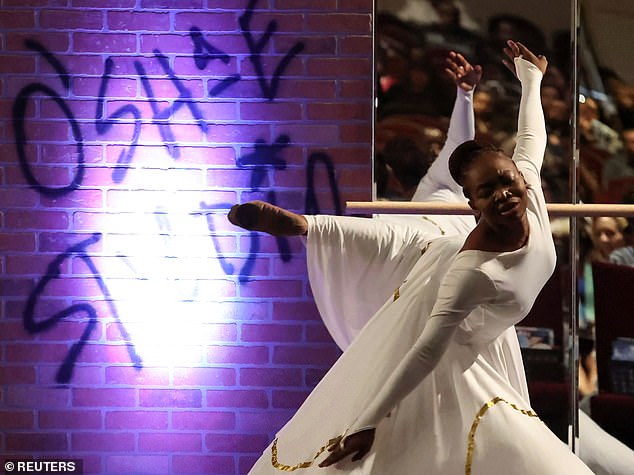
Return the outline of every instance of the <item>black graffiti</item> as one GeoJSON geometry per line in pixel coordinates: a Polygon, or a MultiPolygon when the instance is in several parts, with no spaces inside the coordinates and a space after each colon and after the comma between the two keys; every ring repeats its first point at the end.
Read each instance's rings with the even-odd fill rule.
{"type": "Polygon", "coordinates": [[[294,57],[304,49],[304,44],[298,41],[283,57],[276,67],[272,75],[270,82],[267,81],[262,59],[262,53],[273,35],[277,29],[277,23],[274,19],[269,22],[264,33],[260,39],[256,40],[253,36],[250,29],[251,21],[258,0],[250,0],[245,12],[239,17],[239,23],[244,37],[247,43],[250,53],[249,59],[253,65],[257,75],[258,83],[264,96],[270,101],[276,99],[280,79],[286,69],[294,57]]]}
{"type": "Polygon", "coordinates": [[[89,246],[99,241],[102,237],[98,232],[70,247],[62,253],[56,256],[49,264],[45,273],[39,280],[27,300],[23,315],[23,323],[26,330],[33,335],[51,329],[61,320],[72,315],[79,315],[84,314],[88,319],[86,326],[78,342],[74,343],[66,356],[56,375],[56,383],[65,384],[71,380],[75,365],[84,347],[97,323],[98,315],[94,307],[87,303],[74,304],[48,317],[39,319],[35,314],[39,302],[50,282],[56,279],[62,279],[61,266],[64,261],[77,257],[84,261],[91,273],[91,278],[95,279],[100,289],[112,315],[117,322],[133,366],[138,369],[142,369],[142,361],[118,315],[108,288],[93,261],[86,251],[89,246]]]}
{"type": "MultiPolygon", "coordinates": [[[[77,189],[83,180],[84,172],[84,154],[82,133],[78,124],[67,104],[57,91],[42,83],[33,83],[21,88],[13,104],[12,115],[16,147],[21,170],[29,185],[38,192],[44,195],[54,197],[63,196],[77,189]],[[50,187],[40,183],[31,168],[26,151],[26,146],[29,142],[25,127],[25,115],[29,100],[35,93],[41,93],[54,100],[63,112],[69,123],[76,146],[77,152],[77,168],[71,181],[68,185],[60,187],[50,187]]],[[[54,68],[66,91],[68,91],[70,84],[69,74],[60,62],[42,45],[32,40],[26,40],[25,45],[29,48],[36,51],[54,68]]]]}
{"type": "MultiPolygon", "coordinates": [[[[242,168],[251,170],[250,186],[253,191],[259,190],[265,179],[269,169],[284,170],[287,164],[285,160],[281,158],[281,151],[290,145],[290,138],[286,135],[280,135],[272,145],[267,145],[262,139],[257,140],[254,146],[254,152],[241,157],[237,161],[237,165],[242,168]]],[[[290,250],[290,246],[287,238],[277,236],[276,242],[280,256],[283,262],[287,262],[292,258],[290,250]]],[[[259,246],[259,236],[255,233],[251,233],[251,248],[249,252],[250,257],[255,245],[259,246]]],[[[266,200],[272,204],[276,204],[277,200],[276,194],[274,190],[268,190],[266,200]]],[[[243,281],[247,280],[246,275],[241,272],[239,278],[243,281]]]]}
{"type": "MultiPolygon", "coordinates": [[[[197,27],[190,28],[190,36],[194,45],[194,54],[193,52],[194,61],[198,69],[203,70],[207,67],[210,61],[218,60],[225,64],[229,63],[231,58],[228,54],[218,49],[209,43],[203,36],[201,30],[197,27]]],[[[217,97],[226,89],[236,82],[240,80],[240,74],[234,74],[222,79],[219,83],[208,90],[211,97],[217,97]]]]}
{"type": "MultiPolygon", "coordinates": [[[[83,136],[79,124],[62,94],[46,84],[35,82],[25,86],[19,91],[13,104],[12,115],[17,153],[21,171],[30,186],[44,196],[57,197],[72,193],[82,185],[85,173],[83,136]],[[31,99],[40,97],[50,99],[60,108],[69,124],[76,150],[76,169],[69,183],[64,186],[49,186],[40,182],[27,154],[29,139],[26,117],[27,108],[31,99]]],[[[107,303],[109,311],[117,322],[133,366],[138,369],[142,368],[142,361],[118,315],[116,306],[105,282],[86,249],[101,239],[101,234],[96,234],[70,247],[53,259],[27,299],[23,315],[24,328],[32,334],[48,331],[61,320],[73,316],[84,316],[86,325],[78,341],[73,344],[56,374],[56,381],[64,385],[71,380],[76,363],[97,324],[99,316],[95,307],[88,303],[77,303],[49,316],[35,317],[47,287],[54,279],[62,279],[61,266],[67,259],[78,258],[89,268],[107,303]]],[[[191,91],[177,74],[166,55],[156,48],[151,59],[157,61],[176,92],[176,96],[167,107],[161,106],[155,95],[152,80],[141,60],[135,60],[134,66],[153,114],[148,123],[158,127],[163,145],[174,160],[180,158],[180,149],[172,125],[173,116],[185,106],[204,135],[208,133],[209,125],[191,91]]],[[[132,124],[132,131],[118,157],[116,166],[112,170],[112,182],[123,183],[132,163],[139,144],[144,119],[140,109],[133,103],[124,104],[108,114],[106,104],[116,65],[114,57],[107,57],[99,85],[95,109],[94,126],[98,135],[104,135],[115,127],[132,124]]],[[[270,21],[261,37],[255,38],[251,31],[251,24],[258,0],[251,0],[239,20],[242,36],[246,42],[263,100],[272,101],[277,98],[281,79],[292,61],[305,48],[302,42],[295,43],[281,58],[270,75],[265,71],[263,54],[277,30],[277,21],[270,21]]],[[[238,158],[235,163],[238,168],[250,173],[249,184],[251,191],[265,192],[266,200],[275,204],[278,198],[275,191],[267,187],[266,176],[272,170],[285,170],[287,166],[282,153],[291,144],[291,137],[280,134],[271,145],[259,138],[253,145],[253,151],[238,158]]],[[[249,247],[246,260],[239,269],[230,262],[222,248],[215,229],[214,218],[222,213],[222,219],[232,204],[200,202],[200,211],[191,212],[193,216],[204,216],[215,253],[225,275],[237,275],[240,282],[249,282],[259,252],[261,236],[257,233],[249,233],[249,247]]],[[[208,41],[199,28],[194,26],[188,31],[193,46],[191,59],[199,70],[205,70],[217,62],[228,65],[232,57],[208,41]]],[[[319,210],[312,177],[316,160],[326,166],[338,215],[341,211],[332,162],[326,154],[318,153],[308,157],[306,211],[319,210]]],[[[26,40],[25,45],[38,54],[52,67],[65,92],[70,91],[72,77],[57,57],[36,41],[26,40]]],[[[218,97],[242,78],[239,74],[231,74],[211,82],[206,95],[212,98],[218,97]]],[[[289,242],[286,238],[276,238],[277,247],[282,260],[286,262],[292,258],[289,242]]],[[[170,227],[165,213],[160,210],[155,215],[162,232],[170,227]]]]}
{"type": "Polygon", "coordinates": [[[310,155],[308,159],[306,174],[307,189],[305,203],[305,214],[320,214],[320,209],[318,201],[315,191],[314,183],[315,167],[316,162],[321,162],[325,168],[327,173],[330,190],[332,194],[332,201],[335,207],[335,214],[339,215],[343,214],[340,197],[336,181],[334,166],[330,157],[326,154],[322,152],[317,152],[310,155]]]}
{"type": "Polygon", "coordinates": [[[120,119],[128,114],[132,117],[134,126],[133,133],[128,147],[120,152],[117,162],[117,166],[112,173],[112,178],[115,183],[121,183],[124,179],[127,171],[127,167],[132,160],[134,153],[135,147],[138,142],[141,131],[141,114],[138,108],[132,104],[127,104],[118,108],[114,113],[104,119],[105,99],[108,85],[114,65],[112,58],[108,57],[105,62],[104,69],[99,89],[95,119],[95,125],[98,134],[102,135],[108,132],[115,124],[125,122],[120,119]]]}

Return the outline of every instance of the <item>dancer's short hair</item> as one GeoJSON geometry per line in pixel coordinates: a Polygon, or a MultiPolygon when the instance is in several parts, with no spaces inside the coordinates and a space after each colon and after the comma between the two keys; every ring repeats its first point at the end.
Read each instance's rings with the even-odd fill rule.
{"type": "Polygon", "coordinates": [[[463,143],[456,148],[449,157],[448,164],[449,170],[452,177],[460,186],[464,186],[464,179],[467,172],[472,164],[481,154],[489,152],[500,153],[504,154],[504,150],[489,144],[482,144],[474,140],[470,140],[463,143]]]}

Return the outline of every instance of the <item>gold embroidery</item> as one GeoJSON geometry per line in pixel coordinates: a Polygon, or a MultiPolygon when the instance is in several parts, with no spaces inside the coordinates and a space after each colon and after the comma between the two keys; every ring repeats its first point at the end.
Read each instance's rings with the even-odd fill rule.
{"type": "Polygon", "coordinates": [[[400,288],[396,288],[393,295],[393,301],[396,301],[400,296],[400,288]]]}
{"type": "Polygon", "coordinates": [[[291,472],[301,468],[309,468],[324,451],[339,444],[345,436],[346,431],[344,434],[329,440],[326,445],[321,447],[314,456],[312,460],[299,463],[291,466],[280,463],[278,459],[277,438],[274,441],[271,450],[271,462],[273,467],[279,470],[284,471],[291,472]]]}
{"type": "Polygon", "coordinates": [[[471,475],[471,471],[475,446],[475,433],[480,422],[485,413],[492,407],[498,403],[502,402],[508,405],[515,410],[530,417],[539,417],[536,413],[532,411],[520,408],[516,405],[507,401],[500,397],[495,397],[482,406],[478,412],[472,424],[468,437],[468,441],[467,454],[465,466],[465,475],[471,475]]]}

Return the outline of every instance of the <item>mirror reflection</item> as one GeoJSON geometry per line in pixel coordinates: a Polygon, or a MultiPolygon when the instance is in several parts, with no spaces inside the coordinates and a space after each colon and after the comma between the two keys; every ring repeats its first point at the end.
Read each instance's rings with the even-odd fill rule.
{"type": "MultiPolygon", "coordinates": [[[[540,87],[549,141],[542,170],[543,186],[549,202],[634,203],[634,61],[629,61],[628,43],[622,35],[634,35],[634,6],[624,0],[602,1],[583,1],[578,41],[578,71],[573,71],[570,27],[572,5],[564,1],[509,2],[464,0],[377,0],[376,33],[376,96],[375,175],[377,200],[411,200],[420,180],[444,144],[457,88],[445,71],[448,51],[456,51],[485,70],[473,98],[476,139],[499,147],[510,154],[515,146],[519,84],[502,63],[502,47],[507,39],[518,40],[549,58],[549,67],[540,87]],[[572,188],[573,154],[580,156],[572,188]],[[579,94],[572,93],[573,74],[577,74],[579,94]],[[577,130],[570,127],[574,107],[577,115],[577,130]]],[[[634,446],[634,432],[629,421],[634,420],[634,300],[626,290],[619,294],[623,303],[606,290],[625,289],[623,282],[634,282],[634,277],[622,269],[612,277],[601,265],[613,270],[609,262],[634,266],[631,220],[623,218],[580,219],[577,223],[578,256],[575,260],[578,280],[578,302],[571,302],[569,218],[562,218],[551,221],[559,252],[557,269],[518,330],[533,407],[561,440],[568,440],[572,373],[577,373],[580,408],[602,426],[591,437],[613,443],[607,433],[624,442],[622,456],[626,460],[634,446]],[[569,360],[570,318],[573,305],[579,310],[579,365],[569,360]]],[[[594,426],[583,423],[580,430],[594,431],[594,426]]]]}

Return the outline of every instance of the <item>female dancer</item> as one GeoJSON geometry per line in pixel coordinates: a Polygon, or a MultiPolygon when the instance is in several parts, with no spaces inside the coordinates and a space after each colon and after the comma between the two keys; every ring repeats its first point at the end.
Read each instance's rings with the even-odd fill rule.
{"type": "MultiPolygon", "coordinates": [[[[520,359],[508,336],[512,326],[524,317],[554,268],[555,253],[539,177],[545,142],[545,130],[539,98],[539,84],[546,67],[546,58],[537,57],[520,44],[509,41],[507,66],[517,73],[522,85],[517,146],[512,160],[499,152],[468,141],[451,155],[450,169],[481,218],[468,236],[434,237],[411,228],[402,231],[383,223],[388,232],[376,230],[387,239],[378,248],[383,258],[410,263],[419,255],[402,285],[372,318],[250,471],[259,474],[298,470],[323,473],[388,474],[516,473],[520,474],[593,473],[533,415],[529,408],[520,359]]],[[[307,216],[309,266],[312,252],[341,252],[340,236],[359,241],[369,238],[366,226],[347,223],[343,233],[337,219],[307,216]]],[[[232,209],[232,221],[244,226],[250,207],[232,209]]],[[[292,216],[300,231],[305,226],[292,216]]]]}

